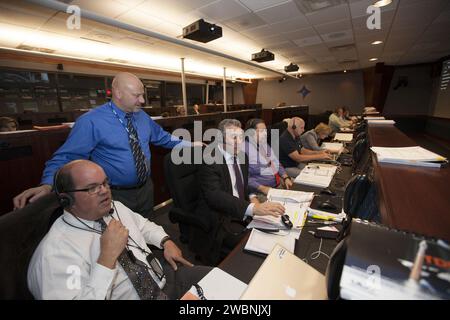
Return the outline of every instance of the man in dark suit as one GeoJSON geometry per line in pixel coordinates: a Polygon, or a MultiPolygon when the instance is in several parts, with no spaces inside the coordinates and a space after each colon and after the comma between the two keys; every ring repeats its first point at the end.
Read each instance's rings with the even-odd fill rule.
{"type": "Polygon", "coordinates": [[[232,119],[224,119],[219,125],[222,141],[215,150],[214,157],[215,161],[211,164],[203,164],[199,170],[198,179],[200,186],[200,194],[196,214],[203,219],[208,227],[208,232],[195,228],[191,234],[191,245],[193,250],[199,254],[205,264],[217,264],[229,251],[235,247],[244,234],[246,221],[255,215],[266,215],[279,216],[284,213],[284,208],[281,204],[268,202],[262,203],[250,203],[248,195],[248,160],[242,149],[244,134],[239,121],[232,119]]]}

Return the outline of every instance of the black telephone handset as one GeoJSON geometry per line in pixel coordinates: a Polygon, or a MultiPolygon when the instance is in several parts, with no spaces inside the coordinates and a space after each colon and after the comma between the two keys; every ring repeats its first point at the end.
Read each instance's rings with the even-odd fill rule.
{"type": "Polygon", "coordinates": [[[286,226],[287,229],[292,229],[293,225],[288,215],[282,215],[281,218],[282,223],[286,226]]]}

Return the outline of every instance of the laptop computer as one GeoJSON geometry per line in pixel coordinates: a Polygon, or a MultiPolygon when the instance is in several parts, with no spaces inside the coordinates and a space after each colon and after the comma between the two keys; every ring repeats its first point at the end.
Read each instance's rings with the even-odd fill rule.
{"type": "Polygon", "coordinates": [[[326,281],[323,275],[296,256],[288,251],[280,245],[276,245],[267,257],[250,282],[240,299],[243,300],[322,300],[327,299],[326,281]]]}

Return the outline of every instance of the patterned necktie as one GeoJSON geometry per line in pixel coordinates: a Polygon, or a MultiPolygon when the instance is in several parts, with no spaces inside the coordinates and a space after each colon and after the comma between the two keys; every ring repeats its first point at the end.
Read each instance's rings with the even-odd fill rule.
{"type": "MultiPolygon", "coordinates": [[[[131,281],[141,300],[168,300],[167,296],[160,288],[154,279],[153,279],[148,270],[148,266],[136,258],[134,256],[132,253],[128,253],[128,249],[124,249],[118,259],[119,262],[131,281]]],[[[102,219],[95,220],[100,224],[102,232],[106,231],[107,223],[102,219]]]]}
{"type": "Polygon", "coordinates": [[[240,199],[244,200],[245,199],[244,194],[244,188],[243,179],[241,173],[239,169],[239,166],[237,162],[237,156],[233,157],[233,168],[235,173],[236,181],[236,185],[238,193],[240,199]]]}
{"type": "Polygon", "coordinates": [[[129,132],[129,141],[132,152],[135,162],[136,170],[139,183],[143,183],[146,181],[148,174],[148,170],[145,161],[145,156],[143,152],[139,143],[137,132],[132,123],[132,113],[127,113],[125,117],[127,121],[127,128],[129,132]]]}

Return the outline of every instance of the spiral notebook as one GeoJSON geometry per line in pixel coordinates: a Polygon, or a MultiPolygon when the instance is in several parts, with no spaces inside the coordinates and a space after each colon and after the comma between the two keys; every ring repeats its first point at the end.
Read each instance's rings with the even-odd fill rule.
{"type": "Polygon", "coordinates": [[[388,228],[384,226],[359,220],[353,220],[349,237],[346,256],[340,283],[341,291],[341,297],[345,299],[399,299],[403,300],[416,299],[450,299],[450,248],[449,243],[441,240],[432,240],[410,233],[388,228]],[[423,251],[419,250],[423,246],[423,251]]]}

